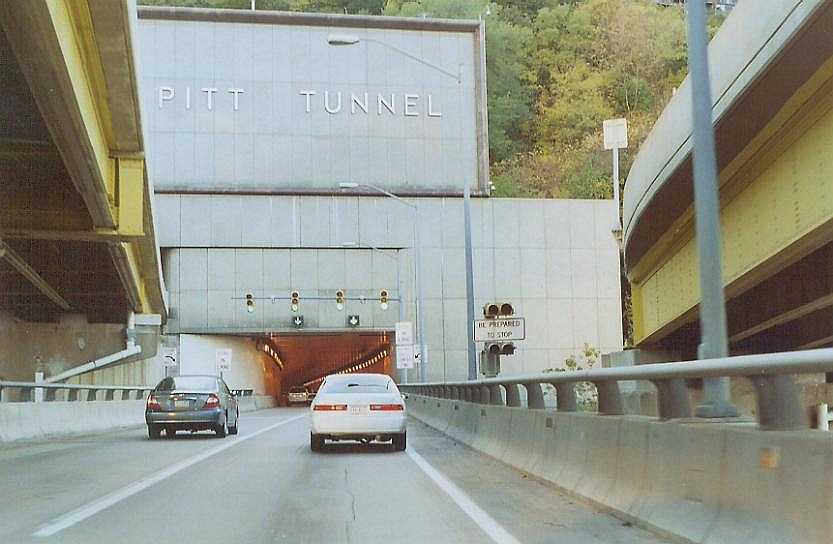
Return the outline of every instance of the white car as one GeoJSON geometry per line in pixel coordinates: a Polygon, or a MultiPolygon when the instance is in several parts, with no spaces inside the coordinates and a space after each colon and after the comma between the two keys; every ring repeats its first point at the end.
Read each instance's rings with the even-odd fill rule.
{"type": "Polygon", "coordinates": [[[406,448],[406,410],[403,396],[392,379],[384,374],[356,374],[331,375],[326,377],[311,405],[312,425],[310,439],[311,451],[321,451],[326,440],[353,440],[368,443],[372,441],[392,441],[395,450],[403,452],[406,448]]]}

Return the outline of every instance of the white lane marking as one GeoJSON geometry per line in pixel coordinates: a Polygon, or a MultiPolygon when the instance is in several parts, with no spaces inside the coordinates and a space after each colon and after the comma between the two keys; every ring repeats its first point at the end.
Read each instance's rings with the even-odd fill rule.
{"type": "Polygon", "coordinates": [[[475,504],[469,496],[439,472],[420,455],[409,446],[405,452],[425,474],[460,507],[467,516],[473,521],[497,544],[520,544],[520,542],[485,511],[475,504]]]}
{"type": "Polygon", "coordinates": [[[119,490],[104,496],[84,506],[58,517],[32,534],[35,537],[49,537],[82,521],[166,479],[175,474],[225,450],[235,446],[278,427],[308,416],[303,414],[286,419],[247,435],[238,437],[217,447],[169,466],[149,476],[139,480],[119,490]]]}

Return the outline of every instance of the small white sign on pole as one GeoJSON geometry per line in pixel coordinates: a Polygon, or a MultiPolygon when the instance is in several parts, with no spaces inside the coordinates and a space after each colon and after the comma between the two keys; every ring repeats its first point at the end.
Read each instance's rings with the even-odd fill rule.
{"type": "Polygon", "coordinates": [[[627,121],[623,118],[617,119],[603,120],[603,128],[604,150],[611,150],[616,148],[623,149],[628,147],[627,130],[627,121]]]}
{"type": "Polygon", "coordinates": [[[232,356],[232,349],[228,348],[215,349],[215,357],[217,369],[218,373],[231,370],[232,356]]]}
{"type": "Polygon", "coordinates": [[[505,318],[483,319],[474,321],[474,342],[505,342],[525,339],[525,319],[521,317],[516,318],[505,318]]]}
{"type": "Polygon", "coordinates": [[[408,321],[404,321],[395,323],[395,340],[397,345],[410,344],[414,344],[414,338],[412,322],[408,321]]]}
{"type": "Polygon", "coordinates": [[[177,348],[173,347],[167,347],[162,349],[162,356],[163,354],[162,363],[162,367],[174,367],[178,365],[177,358],[177,348]]]}
{"type": "Polygon", "coordinates": [[[396,345],[396,347],[396,361],[397,369],[410,369],[414,368],[414,346],[411,344],[396,345]]]}

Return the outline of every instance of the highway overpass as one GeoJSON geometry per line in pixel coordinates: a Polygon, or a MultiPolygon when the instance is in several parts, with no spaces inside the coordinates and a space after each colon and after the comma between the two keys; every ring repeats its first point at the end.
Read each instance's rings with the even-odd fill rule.
{"type": "MultiPolygon", "coordinates": [[[[823,1],[802,2],[789,0],[764,3],[741,2],[709,45],[714,104],[713,113],[719,174],[723,265],[731,353],[744,354],[828,346],[833,344],[833,285],[830,274],[833,233],[833,175],[831,92],[833,69],[833,5],[823,1]]],[[[632,284],[635,344],[645,351],[667,351],[685,359],[696,359],[699,340],[698,309],[699,289],[693,215],[691,86],[688,78],[674,95],[636,157],[628,176],[624,196],[624,250],[627,275],[632,284]]]]}

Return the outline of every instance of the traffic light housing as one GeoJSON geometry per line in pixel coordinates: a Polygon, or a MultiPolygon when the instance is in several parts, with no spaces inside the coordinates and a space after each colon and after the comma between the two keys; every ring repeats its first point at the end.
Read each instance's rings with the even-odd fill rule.
{"type": "Polygon", "coordinates": [[[248,313],[253,313],[255,310],[255,302],[254,297],[252,293],[246,293],[245,297],[246,309],[248,313]]]}
{"type": "Polygon", "coordinates": [[[291,308],[292,312],[297,312],[299,311],[300,303],[300,296],[299,292],[295,291],[294,290],[291,294],[291,308]]]}
{"type": "Polygon", "coordinates": [[[515,312],[512,304],[508,302],[491,302],[484,305],[483,310],[483,314],[485,318],[490,319],[512,316],[515,312]]]}
{"type": "Polygon", "coordinates": [[[505,355],[514,355],[516,348],[515,344],[512,342],[491,342],[485,344],[485,352],[490,355],[494,356],[505,355]]]}
{"type": "Polygon", "coordinates": [[[380,305],[383,310],[387,309],[389,305],[389,294],[387,290],[383,289],[380,292],[380,305]]]}
{"type": "Polygon", "coordinates": [[[343,310],[344,308],[345,295],[343,290],[337,290],[336,293],[336,306],[338,310],[343,310]]]}

